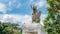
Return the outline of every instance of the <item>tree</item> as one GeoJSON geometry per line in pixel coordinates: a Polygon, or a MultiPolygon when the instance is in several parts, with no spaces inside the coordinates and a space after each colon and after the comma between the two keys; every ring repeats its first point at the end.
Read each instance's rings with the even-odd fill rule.
{"type": "Polygon", "coordinates": [[[17,33],[21,34],[20,30],[22,29],[18,27],[19,25],[14,23],[4,22],[6,23],[0,22],[0,34],[19,34],[17,33]]]}
{"type": "Polygon", "coordinates": [[[44,21],[44,26],[45,30],[49,33],[47,34],[60,34],[60,0],[47,0],[47,2],[49,5],[47,8],[48,14],[45,20],[44,21]]]}

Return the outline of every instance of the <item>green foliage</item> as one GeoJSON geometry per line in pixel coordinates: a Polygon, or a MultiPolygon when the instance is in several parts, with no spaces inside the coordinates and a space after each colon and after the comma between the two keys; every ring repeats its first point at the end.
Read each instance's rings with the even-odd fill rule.
{"type": "Polygon", "coordinates": [[[44,21],[44,26],[45,30],[49,33],[47,34],[60,34],[60,0],[47,0],[47,2],[49,6],[47,8],[48,14],[45,20],[44,21]]]}
{"type": "Polygon", "coordinates": [[[7,22],[9,23],[5,22],[7,23],[0,22],[0,34],[22,34],[21,30],[22,32],[22,29],[18,27],[20,25],[12,23],[7,22]]]}

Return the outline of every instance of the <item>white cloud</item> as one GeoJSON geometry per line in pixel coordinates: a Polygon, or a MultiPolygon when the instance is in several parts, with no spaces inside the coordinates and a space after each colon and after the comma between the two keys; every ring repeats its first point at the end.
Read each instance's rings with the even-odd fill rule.
{"type": "Polygon", "coordinates": [[[11,22],[16,23],[17,22],[26,23],[30,23],[31,21],[31,16],[29,15],[13,15],[9,14],[11,15],[5,14],[4,15],[0,15],[1,16],[3,17],[0,17],[1,18],[3,19],[0,19],[0,21],[5,22],[11,22]]]}
{"type": "Polygon", "coordinates": [[[2,3],[0,3],[0,12],[5,13],[6,11],[6,5],[2,3]]]}
{"type": "Polygon", "coordinates": [[[36,6],[43,7],[44,6],[44,2],[39,2],[35,4],[36,6]]]}
{"type": "Polygon", "coordinates": [[[7,0],[3,1],[5,0],[0,0],[0,12],[5,13],[7,13],[7,11],[12,11],[14,9],[12,8],[17,8],[17,9],[21,7],[21,3],[19,1],[15,0],[7,0]]]}
{"type": "Polygon", "coordinates": [[[11,0],[13,1],[9,1],[7,5],[7,9],[11,11],[13,8],[17,8],[17,9],[21,7],[22,4],[16,0],[11,0]]]}
{"type": "Polygon", "coordinates": [[[41,22],[40,22],[43,26],[44,20],[46,18],[47,14],[41,14],[41,22]]]}
{"type": "Polygon", "coordinates": [[[16,1],[17,0],[12,0],[14,1],[9,1],[7,5],[9,6],[7,7],[15,7],[19,5],[21,5],[21,3],[16,1]]]}
{"type": "Polygon", "coordinates": [[[38,0],[34,2],[34,0],[31,1],[33,1],[32,4],[33,5],[35,5],[39,8],[43,8],[41,7],[47,6],[47,4],[46,0],[38,0]]]}
{"type": "MultiPolygon", "coordinates": [[[[5,22],[9,22],[18,23],[16,22],[23,23],[30,23],[28,24],[32,23],[32,19],[31,15],[16,15],[8,14],[10,15],[7,14],[3,14],[5,15],[0,15],[1,16],[0,19],[1,17],[0,21],[5,22]]],[[[43,21],[45,17],[47,14],[42,14],[41,17],[41,22],[40,22],[43,26],[43,21]]]]}

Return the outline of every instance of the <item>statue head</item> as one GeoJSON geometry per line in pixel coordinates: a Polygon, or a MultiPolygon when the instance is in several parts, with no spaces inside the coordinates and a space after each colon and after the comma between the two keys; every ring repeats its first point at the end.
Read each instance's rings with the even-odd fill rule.
{"type": "Polygon", "coordinates": [[[35,10],[37,9],[37,6],[34,6],[32,7],[34,11],[35,10]]]}
{"type": "Polygon", "coordinates": [[[32,6],[33,13],[35,14],[37,11],[37,6],[32,6]]]}

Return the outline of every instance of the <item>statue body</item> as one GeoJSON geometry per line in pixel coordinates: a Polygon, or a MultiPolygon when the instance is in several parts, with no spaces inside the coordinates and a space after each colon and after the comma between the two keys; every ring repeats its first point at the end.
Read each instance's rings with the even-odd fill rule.
{"type": "Polygon", "coordinates": [[[32,23],[35,22],[36,22],[36,15],[37,9],[36,11],[36,6],[33,6],[32,11],[32,23]]]}
{"type": "Polygon", "coordinates": [[[36,22],[34,23],[40,23],[40,18],[41,12],[37,10],[37,8],[38,7],[34,6],[32,8],[33,12],[32,10],[32,23],[36,22]]]}
{"type": "Polygon", "coordinates": [[[36,17],[36,23],[40,23],[40,17],[41,13],[42,12],[38,11],[36,17]]]}

